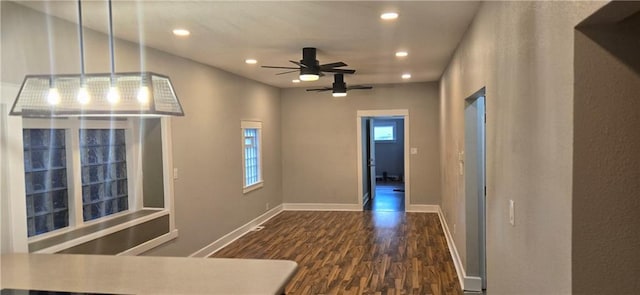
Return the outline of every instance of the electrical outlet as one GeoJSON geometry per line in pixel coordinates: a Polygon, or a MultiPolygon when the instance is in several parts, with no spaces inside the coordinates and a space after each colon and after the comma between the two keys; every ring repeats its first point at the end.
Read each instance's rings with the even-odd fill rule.
{"type": "Polygon", "coordinates": [[[173,171],[173,179],[178,179],[178,168],[174,168],[173,171]]]}
{"type": "Polygon", "coordinates": [[[269,210],[270,209],[270,205],[267,201],[266,206],[266,210],[269,210]]]}
{"type": "Polygon", "coordinates": [[[509,200],[509,221],[512,226],[515,226],[515,201],[513,200],[509,200]]]}

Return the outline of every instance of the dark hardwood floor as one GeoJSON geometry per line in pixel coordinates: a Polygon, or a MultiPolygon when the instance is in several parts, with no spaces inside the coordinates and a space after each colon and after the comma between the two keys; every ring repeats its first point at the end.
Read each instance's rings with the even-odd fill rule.
{"type": "Polygon", "coordinates": [[[455,270],[437,214],[369,211],[356,212],[285,211],[263,224],[265,228],[260,231],[249,233],[210,257],[278,259],[295,260],[299,265],[298,272],[286,287],[286,294],[462,294],[455,270]]]}
{"type": "Polygon", "coordinates": [[[381,181],[376,183],[375,198],[365,204],[364,210],[383,211],[405,211],[405,202],[404,183],[392,181],[388,182],[381,181]]]}

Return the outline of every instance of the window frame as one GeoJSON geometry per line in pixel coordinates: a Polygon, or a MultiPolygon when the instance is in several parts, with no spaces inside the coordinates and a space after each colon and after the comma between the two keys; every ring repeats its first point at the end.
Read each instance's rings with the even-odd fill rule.
{"type": "Polygon", "coordinates": [[[263,167],[263,161],[262,142],[263,144],[262,136],[262,125],[263,125],[261,121],[256,121],[243,120],[241,123],[241,137],[242,159],[242,182],[243,194],[246,194],[250,192],[261,188],[264,186],[263,167]],[[258,181],[254,183],[247,185],[246,180],[247,175],[246,164],[246,154],[245,131],[247,129],[256,129],[257,142],[258,172],[258,181]]]}
{"type": "Polygon", "coordinates": [[[376,124],[374,121],[374,127],[373,125],[374,133],[374,142],[379,143],[393,143],[397,141],[397,127],[396,122],[387,122],[376,124]],[[384,139],[375,139],[375,129],[379,127],[391,127],[392,129],[392,136],[393,138],[388,140],[384,139]]]}
{"type": "MultiPolygon", "coordinates": [[[[82,120],[78,118],[56,119],[23,118],[20,133],[24,129],[64,129],[66,142],[68,202],[69,212],[69,226],[27,238],[28,243],[35,242],[87,226],[119,217],[142,209],[142,190],[134,184],[143,178],[137,153],[135,151],[140,148],[138,142],[133,139],[139,131],[132,120],[91,120],[82,120]],[[127,172],[128,186],[128,209],[120,212],[87,221],[83,219],[82,182],[81,172],[82,166],[80,155],[80,129],[125,129],[127,172]]],[[[24,168],[22,178],[24,183],[24,168]]]]}

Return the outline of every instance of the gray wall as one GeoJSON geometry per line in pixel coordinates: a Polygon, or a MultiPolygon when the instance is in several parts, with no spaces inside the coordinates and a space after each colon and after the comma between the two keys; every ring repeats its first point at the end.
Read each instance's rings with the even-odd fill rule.
{"type": "Polygon", "coordinates": [[[285,203],[331,203],[358,204],[357,153],[357,110],[396,109],[408,109],[410,117],[410,146],[418,148],[418,155],[410,155],[411,183],[411,204],[440,204],[440,181],[438,140],[439,120],[438,83],[408,83],[393,85],[380,85],[369,91],[351,91],[345,99],[333,99],[328,93],[310,93],[302,89],[287,89],[282,91],[282,144],[283,170],[283,194],[285,203]]]}
{"type": "Polygon", "coordinates": [[[161,121],[158,117],[153,119],[147,119],[141,122],[142,143],[142,156],[143,190],[144,197],[143,202],[143,207],[164,208],[164,190],[163,171],[162,150],[161,121]]]}
{"type": "Polygon", "coordinates": [[[584,32],[577,31],[575,37],[575,82],[573,178],[573,238],[572,251],[573,287],[574,294],[636,294],[640,288],[640,254],[640,167],[640,108],[638,104],[640,89],[640,64],[637,59],[640,48],[638,37],[640,33],[640,15],[636,13],[634,30],[620,25],[603,28],[586,28],[584,32]],[[636,64],[624,63],[631,56],[635,58],[636,64]]]}
{"type": "Polygon", "coordinates": [[[464,100],[486,85],[487,127],[487,264],[488,290],[493,294],[571,294],[571,260],[573,105],[573,46],[574,26],[604,4],[600,2],[484,2],[442,77],[440,90],[441,96],[442,206],[450,230],[457,225],[457,231],[452,235],[466,267],[466,246],[464,176],[459,174],[458,152],[464,148],[464,100]],[[509,225],[508,204],[510,199],[516,200],[515,227],[509,225]]]}
{"type": "MultiPolygon", "coordinates": [[[[169,75],[187,116],[171,119],[173,143],[173,164],[179,171],[180,178],[175,181],[175,207],[176,224],[180,235],[178,239],[150,252],[151,255],[187,256],[265,212],[266,203],[273,207],[282,202],[280,115],[280,91],[275,88],[179,57],[124,41],[116,40],[116,70],[121,71],[133,71],[148,70],[169,75]],[[242,195],[242,167],[240,123],[242,119],[263,120],[264,188],[242,195]],[[142,64],[140,51],[144,52],[142,64]]],[[[48,73],[79,73],[79,57],[76,25],[52,17],[49,30],[53,39],[48,38],[47,19],[45,15],[10,2],[2,1],[1,30],[2,82],[20,84],[25,74],[48,73]],[[48,52],[54,53],[51,60],[48,52]]],[[[87,72],[107,72],[109,68],[108,39],[106,35],[86,30],[85,41],[87,72]]]]}
{"type": "Polygon", "coordinates": [[[396,140],[393,142],[376,142],[375,144],[376,176],[382,176],[384,171],[385,171],[389,174],[387,175],[396,177],[404,174],[404,123],[403,119],[374,119],[374,126],[384,125],[390,123],[396,125],[396,140]]]}

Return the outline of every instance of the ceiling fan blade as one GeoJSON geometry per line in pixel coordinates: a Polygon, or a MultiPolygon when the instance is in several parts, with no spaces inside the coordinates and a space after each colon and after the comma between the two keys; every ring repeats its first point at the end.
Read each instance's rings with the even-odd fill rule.
{"type": "Polygon", "coordinates": [[[299,70],[299,68],[290,67],[274,66],[260,66],[263,68],[267,68],[284,69],[294,69],[299,70]]]}
{"type": "Polygon", "coordinates": [[[274,75],[279,75],[291,73],[300,71],[297,69],[295,70],[288,71],[277,73],[274,75]]]}
{"type": "Polygon", "coordinates": [[[366,89],[371,89],[374,87],[372,86],[358,85],[355,85],[347,87],[347,90],[351,90],[366,89]]]}
{"type": "Polygon", "coordinates": [[[343,67],[348,65],[343,62],[333,62],[335,63],[331,63],[320,65],[321,70],[322,69],[329,69],[339,67],[343,67]]]}
{"type": "Polygon", "coordinates": [[[349,74],[353,74],[357,71],[356,70],[348,69],[324,69],[321,71],[328,72],[338,73],[349,74]]]}
{"type": "Polygon", "coordinates": [[[306,91],[318,91],[316,92],[328,91],[332,90],[332,88],[326,87],[322,88],[320,88],[306,89],[306,91]]]}
{"type": "Polygon", "coordinates": [[[301,68],[307,68],[308,66],[302,63],[290,60],[289,62],[290,62],[297,65],[301,68]]]}

